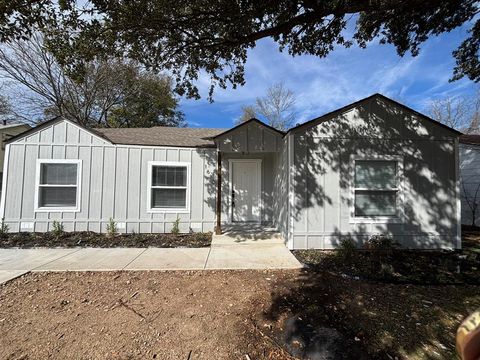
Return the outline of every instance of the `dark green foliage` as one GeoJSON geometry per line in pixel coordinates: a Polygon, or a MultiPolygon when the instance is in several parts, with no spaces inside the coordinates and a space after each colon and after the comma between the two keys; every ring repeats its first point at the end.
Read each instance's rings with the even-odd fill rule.
{"type": "Polygon", "coordinates": [[[343,239],[340,241],[340,245],[338,248],[337,253],[340,258],[345,261],[351,261],[356,251],[356,246],[354,240],[350,238],[345,238],[347,239],[343,239]]]}
{"type": "MultiPolygon", "coordinates": [[[[175,78],[177,94],[198,98],[199,94],[195,82],[203,69],[211,80],[210,97],[215,86],[225,87],[229,84],[235,87],[244,83],[244,66],[248,52],[259,39],[271,38],[278,43],[280,50],[285,50],[292,55],[309,54],[325,58],[337,45],[348,47],[355,43],[364,48],[373,39],[394,45],[400,55],[410,52],[416,56],[422,43],[430,37],[452,30],[473,19],[478,11],[475,0],[374,0],[350,1],[336,0],[314,1],[309,0],[251,1],[217,0],[151,0],[133,1],[91,0],[81,8],[75,8],[73,0],[61,0],[59,9],[55,7],[56,2],[44,0],[33,2],[26,0],[8,0],[0,3],[0,41],[6,41],[14,37],[28,36],[33,28],[56,29],[49,32],[50,46],[60,61],[73,67],[83,59],[116,55],[138,60],[151,69],[169,69],[175,78]],[[354,35],[346,39],[345,28],[349,22],[356,21],[354,35]]],[[[453,79],[466,75],[476,82],[479,78],[478,52],[479,26],[477,21],[470,36],[454,54],[457,61],[453,79]]]]}

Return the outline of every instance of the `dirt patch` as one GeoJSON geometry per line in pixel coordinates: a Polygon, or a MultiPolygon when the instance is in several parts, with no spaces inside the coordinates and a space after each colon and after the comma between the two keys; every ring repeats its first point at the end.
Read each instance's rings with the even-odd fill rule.
{"type": "Polygon", "coordinates": [[[55,234],[54,232],[40,233],[35,233],[23,232],[21,233],[11,233],[5,234],[0,237],[0,248],[20,247],[21,248],[44,247],[100,247],[104,248],[121,247],[134,247],[138,248],[155,247],[165,248],[186,247],[206,247],[210,246],[212,238],[212,233],[192,233],[175,235],[173,234],[119,234],[110,237],[104,234],[92,232],[64,232],[60,234],[55,234]]]}
{"type": "Polygon", "coordinates": [[[454,339],[456,328],[464,317],[480,305],[480,286],[420,286],[364,283],[309,270],[295,271],[114,272],[92,273],[39,273],[26,275],[0,287],[0,358],[10,359],[27,358],[50,358],[62,359],[71,357],[97,359],[109,358],[120,359],[142,358],[179,359],[241,359],[292,359],[287,350],[305,346],[303,329],[321,329],[323,335],[342,339],[346,358],[358,359],[411,358],[445,359],[454,357],[454,339]],[[287,326],[293,316],[297,322],[295,329],[287,326]]]}

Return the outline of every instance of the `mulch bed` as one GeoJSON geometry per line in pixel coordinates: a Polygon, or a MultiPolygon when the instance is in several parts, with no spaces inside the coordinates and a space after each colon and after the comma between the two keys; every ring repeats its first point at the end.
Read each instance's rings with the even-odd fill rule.
{"type": "Polygon", "coordinates": [[[62,247],[66,248],[75,247],[100,247],[104,248],[119,247],[133,247],[137,248],[154,247],[166,248],[185,247],[207,247],[211,245],[212,234],[208,233],[168,234],[118,234],[114,236],[110,236],[93,232],[65,232],[60,234],[56,234],[52,232],[42,233],[35,233],[23,232],[5,234],[0,237],[0,248],[5,248],[18,247],[22,248],[45,247],[62,247]]]}
{"type": "Polygon", "coordinates": [[[480,286],[423,286],[362,282],[308,269],[297,271],[222,271],[31,273],[0,286],[0,359],[48,358],[57,359],[74,358],[145,359],[293,359],[309,353],[311,358],[322,353],[322,359],[455,359],[455,330],[466,316],[480,306],[480,286]],[[323,337],[321,344],[329,343],[332,338],[341,338],[341,343],[332,345],[338,350],[334,356],[310,337],[316,328],[323,337]],[[296,322],[294,327],[289,321],[293,318],[296,322]]]}
{"type": "Polygon", "coordinates": [[[379,281],[381,282],[431,285],[438,284],[480,284],[480,229],[464,229],[462,236],[463,249],[459,251],[431,251],[396,249],[391,249],[387,251],[379,251],[357,250],[347,256],[340,250],[333,251],[311,250],[293,251],[294,255],[303,263],[315,270],[337,274],[359,280],[379,281]]]}

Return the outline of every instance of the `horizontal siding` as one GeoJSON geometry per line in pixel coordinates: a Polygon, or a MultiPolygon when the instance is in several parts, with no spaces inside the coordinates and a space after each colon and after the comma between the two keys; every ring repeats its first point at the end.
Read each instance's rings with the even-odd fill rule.
{"type": "Polygon", "coordinates": [[[5,200],[5,221],[10,227],[11,231],[19,231],[22,223],[33,223],[35,231],[46,231],[50,229],[54,220],[62,221],[66,230],[87,231],[105,231],[109,219],[113,218],[118,223],[125,223],[125,232],[170,232],[174,220],[179,216],[181,232],[187,232],[191,229],[197,231],[212,231],[215,220],[215,194],[204,199],[204,194],[210,194],[215,185],[216,149],[146,147],[134,146],[118,146],[112,145],[68,123],[59,123],[32,136],[10,144],[5,200]],[[36,159],[82,159],[80,212],[34,212],[34,204],[36,159]],[[190,213],[148,213],[147,184],[148,162],[153,160],[190,162],[191,167],[190,213]],[[55,143],[45,144],[46,139],[55,139],[55,143]]]}

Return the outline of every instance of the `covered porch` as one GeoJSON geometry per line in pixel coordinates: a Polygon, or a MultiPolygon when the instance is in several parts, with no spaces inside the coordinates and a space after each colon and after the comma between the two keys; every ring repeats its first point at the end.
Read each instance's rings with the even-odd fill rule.
{"type": "Polygon", "coordinates": [[[287,200],[286,145],[285,134],[255,119],[251,119],[215,137],[217,148],[216,234],[233,236],[237,238],[242,235],[245,241],[264,238],[271,238],[271,234],[276,234],[277,240],[284,242],[287,218],[286,219],[287,200]]]}

